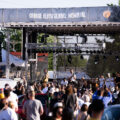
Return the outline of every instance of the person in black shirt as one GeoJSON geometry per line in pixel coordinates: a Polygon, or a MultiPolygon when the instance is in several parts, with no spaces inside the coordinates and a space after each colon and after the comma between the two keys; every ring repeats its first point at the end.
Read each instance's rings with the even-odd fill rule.
{"type": "Polygon", "coordinates": [[[69,86],[67,86],[65,95],[63,97],[64,104],[65,108],[68,108],[74,111],[76,109],[77,105],[77,99],[75,95],[74,93],[73,95],[73,88],[70,84],[69,86]]]}
{"type": "Polygon", "coordinates": [[[115,82],[117,86],[118,84],[119,89],[120,87],[120,73],[117,73],[116,76],[115,82]]]}

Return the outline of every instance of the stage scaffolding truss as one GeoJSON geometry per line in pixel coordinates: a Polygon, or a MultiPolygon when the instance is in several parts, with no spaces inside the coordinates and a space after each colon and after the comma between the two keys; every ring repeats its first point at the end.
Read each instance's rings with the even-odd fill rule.
{"type": "MultiPolygon", "coordinates": [[[[68,35],[73,36],[77,34],[91,35],[96,34],[119,34],[120,28],[120,7],[117,6],[113,7],[93,7],[73,8],[47,8],[17,9],[0,9],[0,27],[9,29],[10,28],[16,29],[20,29],[23,31],[22,38],[22,57],[26,62],[26,78],[27,80],[28,63],[29,61],[34,62],[38,58],[29,59],[28,53],[32,51],[36,53],[41,51],[42,54],[43,50],[45,52],[50,52],[50,51],[54,53],[54,72],[56,72],[56,66],[55,64],[57,60],[56,57],[56,53],[61,54],[63,53],[61,52],[65,52],[68,54],[80,54],[78,53],[90,54],[91,50],[93,52],[96,50],[102,54],[104,53],[105,46],[104,43],[98,45],[90,43],[92,44],[70,43],[58,44],[56,40],[57,36],[61,36],[68,35]],[[55,36],[54,43],[50,44],[38,44],[37,41],[37,33],[41,33],[50,34],[55,36]],[[70,53],[73,52],[75,53],[70,53]]],[[[8,54],[9,56],[9,50],[7,56],[6,54],[7,62],[6,77],[9,78],[9,59],[8,54]]],[[[10,36],[8,32],[7,36],[7,40],[9,41],[7,45],[9,49],[10,36]]]]}

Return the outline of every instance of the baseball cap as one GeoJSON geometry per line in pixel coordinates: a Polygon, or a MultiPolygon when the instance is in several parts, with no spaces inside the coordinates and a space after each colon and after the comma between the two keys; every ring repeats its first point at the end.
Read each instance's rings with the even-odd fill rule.
{"type": "Polygon", "coordinates": [[[59,107],[63,107],[63,106],[62,102],[57,102],[56,104],[55,102],[54,108],[59,107]]]}

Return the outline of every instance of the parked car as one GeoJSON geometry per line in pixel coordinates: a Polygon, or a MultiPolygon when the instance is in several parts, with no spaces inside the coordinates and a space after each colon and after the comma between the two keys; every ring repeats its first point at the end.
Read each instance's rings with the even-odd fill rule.
{"type": "MultiPolygon", "coordinates": [[[[36,93],[35,98],[38,100],[40,100],[43,106],[44,110],[44,115],[42,117],[46,115],[47,107],[48,95],[46,94],[36,93]]],[[[23,107],[25,100],[25,95],[22,95],[18,97],[19,102],[18,103],[18,112],[17,112],[21,118],[26,118],[26,117],[22,112],[23,107]]]]}
{"type": "Polygon", "coordinates": [[[102,120],[120,120],[120,105],[116,104],[118,105],[112,105],[107,107],[104,111],[102,118],[102,120]]]}

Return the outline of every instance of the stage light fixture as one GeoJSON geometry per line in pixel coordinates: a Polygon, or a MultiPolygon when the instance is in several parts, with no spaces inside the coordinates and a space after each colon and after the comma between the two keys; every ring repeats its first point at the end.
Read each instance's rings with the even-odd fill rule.
{"type": "Polygon", "coordinates": [[[59,52],[62,53],[62,49],[60,47],[59,52]]]}
{"type": "Polygon", "coordinates": [[[67,52],[66,48],[64,48],[63,51],[65,54],[67,52]]]}
{"type": "Polygon", "coordinates": [[[70,52],[69,48],[67,52],[70,53],[71,51],[70,52]]]}
{"type": "Polygon", "coordinates": [[[87,49],[86,51],[87,55],[89,52],[87,49]]]}
{"type": "Polygon", "coordinates": [[[72,50],[70,51],[73,53],[76,51],[72,50]]]}
{"type": "Polygon", "coordinates": [[[94,50],[93,53],[96,53],[96,50],[94,50]]]}
{"type": "Polygon", "coordinates": [[[93,51],[90,51],[90,54],[93,54],[93,51]]]}
{"type": "Polygon", "coordinates": [[[79,51],[78,49],[79,53],[83,53],[82,52],[79,48],[79,51]]]}
{"type": "Polygon", "coordinates": [[[68,61],[71,65],[72,61],[72,56],[70,54],[68,57],[68,61]]]}
{"type": "Polygon", "coordinates": [[[97,53],[100,54],[102,52],[99,50],[97,50],[97,53]]]}
{"type": "Polygon", "coordinates": [[[54,53],[57,51],[53,48],[52,51],[54,53]]]}
{"type": "Polygon", "coordinates": [[[53,50],[49,49],[49,53],[52,53],[52,51],[53,50]]]}
{"type": "Polygon", "coordinates": [[[78,49],[76,49],[75,52],[78,53],[79,53],[78,49]]]}
{"type": "Polygon", "coordinates": [[[116,61],[119,61],[119,56],[114,57],[116,58],[116,61]]]}
{"type": "Polygon", "coordinates": [[[82,54],[80,57],[80,59],[82,59],[83,61],[84,58],[82,54]]]}

